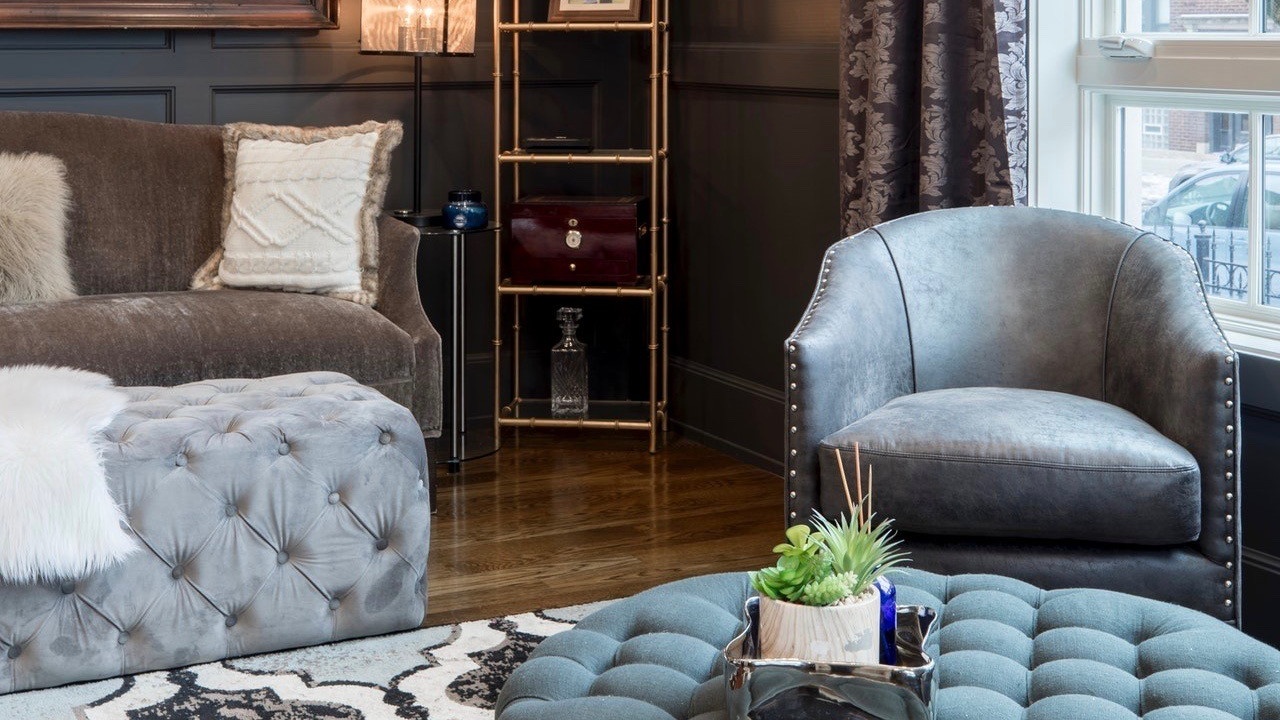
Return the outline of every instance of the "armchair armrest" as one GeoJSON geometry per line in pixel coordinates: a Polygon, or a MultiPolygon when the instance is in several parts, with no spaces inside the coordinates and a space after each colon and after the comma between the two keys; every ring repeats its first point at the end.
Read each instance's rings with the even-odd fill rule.
{"type": "Polygon", "coordinates": [[[427,438],[440,437],[443,414],[441,382],[442,375],[441,338],[426,316],[420,299],[416,265],[420,238],[417,230],[385,214],[379,219],[379,294],[375,310],[409,334],[414,344],[415,352],[413,410],[427,438]]]}
{"type": "Polygon", "coordinates": [[[1225,605],[1238,607],[1240,582],[1240,423],[1238,359],[1210,312],[1195,262],[1184,250],[1149,233],[1134,241],[1118,268],[1112,300],[1104,362],[1105,400],[1130,411],[1191,452],[1199,464],[1202,484],[1200,552],[1223,568],[1218,587],[1225,605]]]}
{"type": "Polygon", "coordinates": [[[831,246],[825,255],[817,287],[807,310],[786,345],[787,380],[786,401],[787,414],[785,470],[787,524],[807,521],[814,508],[832,516],[845,507],[843,489],[820,485],[818,449],[822,439],[899,396],[914,392],[914,371],[907,315],[897,270],[883,238],[873,228],[831,246]]]}

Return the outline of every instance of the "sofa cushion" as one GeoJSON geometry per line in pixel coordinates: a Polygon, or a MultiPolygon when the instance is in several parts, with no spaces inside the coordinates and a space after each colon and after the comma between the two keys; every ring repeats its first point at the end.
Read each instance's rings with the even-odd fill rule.
{"type": "Polygon", "coordinates": [[[0,152],[0,304],[67,299],[76,296],[66,253],[67,215],[71,200],[64,163],[56,157],[35,153],[16,154],[0,152]]]}
{"type": "Polygon", "coordinates": [[[307,128],[238,123],[224,127],[227,185],[223,211],[224,243],[193,277],[192,289],[235,287],[313,292],[373,306],[378,292],[378,222],[389,179],[391,154],[403,136],[401,124],[395,120],[385,123],[371,121],[348,127],[307,128]]]}
{"type": "Polygon", "coordinates": [[[0,365],[38,363],[69,366],[102,372],[123,386],[146,385],[170,386],[205,379],[232,377],[260,377],[321,370],[343,373],[378,389],[403,406],[412,404],[414,352],[410,336],[371,308],[327,297],[289,293],[223,290],[217,291],[88,296],[60,302],[0,307],[0,337],[10,339],[0,344],[0,365]]]}
{"type": "MultiPolygon", "coordinates": [[[[834,449],[840,449],[852,484],[854,443],[860,444],[863,466],[874,466],[874,511],[882,517],[891,517],[903,531],[939,535],[1067,539],[1164,546],[1193,541],[1199,537],[1201,509],[1199,469],[1193,455],[1129,412],[1104,402],[1051,391],[990,387],[946,389],[902,396],[824,439],[819,453],[824,487],[841,488],[834,449]]],[[[839,506],[828,500],[823,505],[828,512],[839,506]]]]}

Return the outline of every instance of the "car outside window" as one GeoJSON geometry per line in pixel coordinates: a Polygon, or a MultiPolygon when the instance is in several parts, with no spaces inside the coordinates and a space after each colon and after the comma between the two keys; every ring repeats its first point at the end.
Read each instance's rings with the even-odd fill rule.
{"type": "Polygon", "coordinates": [[[1190,225],[1204,222],[1209,225],[1226,226],[1231,220],[1234,200],[1243,175],[1242,171],[1209,175],[1189,181],[1170,194],[1164,201],[1153,207],[1159,212],[1148,220],[1147,224],[1190,225]]]}

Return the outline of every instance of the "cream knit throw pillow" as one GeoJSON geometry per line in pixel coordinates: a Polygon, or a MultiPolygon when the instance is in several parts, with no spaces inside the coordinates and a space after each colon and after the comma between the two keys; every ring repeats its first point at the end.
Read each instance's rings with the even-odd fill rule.
{"type": "Polygon", "coordinates": [[[228,177],[223,219],[223,244],[196,274],[193,289],[252,288],[318,293],[373,306],[377,297],[377,219],[386,193],[391,152],[402,139],[402,125],[396,121],[337,128],[301,128],[243,124],[228,125],[223,129],[228,177]]]}

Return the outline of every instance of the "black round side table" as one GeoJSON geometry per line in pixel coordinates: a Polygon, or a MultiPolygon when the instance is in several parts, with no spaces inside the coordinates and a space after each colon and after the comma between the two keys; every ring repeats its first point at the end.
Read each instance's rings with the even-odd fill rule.
{"type": "Polygon", "coordinates": [[[471,455],[467,455],[465,376],[466,359],[465,346],[466,311],[466,241],[468,237],[494,233],[502,227],[492,222],[484,227],[471,230],[462,230],[438,224],[443,218],[431,218],[436,223],[417,228],[424,242],[434,239],[449,237],[452,242],[452,250],[451,359],[450,445],[446,463],[449,473],[458,473],[463,462],[492,454],[492,446],[471,455]]]}

